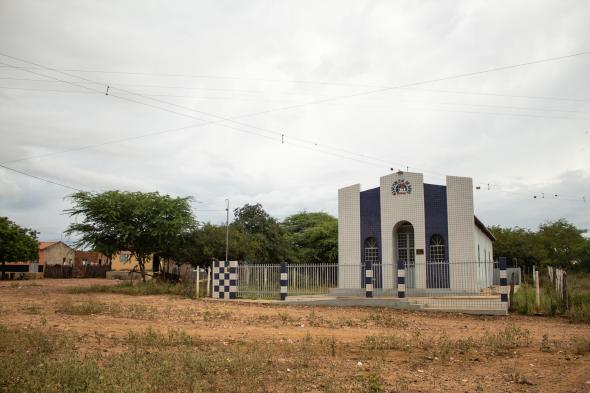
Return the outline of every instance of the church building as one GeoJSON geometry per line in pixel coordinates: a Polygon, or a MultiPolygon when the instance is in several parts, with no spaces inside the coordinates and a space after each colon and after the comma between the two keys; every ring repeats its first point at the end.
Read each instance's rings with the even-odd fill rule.
{"type": "Polygon", "coordinates": [[[339,289],[359,289],[364,287],[364,267],[369,263],[373,266],[373,287],[385,290],[396,288],[398,261],[403,260],[406,271],[405,283],[408,290],[432,289],[457,292],[482,289],[491,285],[493,278],[493,247],[494,237],[481,221],[474,215],[473,186],[472,178],[447,176],[445,185],[424,184],[422,173],[400,171],[381,177],[379,187],[362,191],[359,183],[338,190],[338,227],[339,289]]]}

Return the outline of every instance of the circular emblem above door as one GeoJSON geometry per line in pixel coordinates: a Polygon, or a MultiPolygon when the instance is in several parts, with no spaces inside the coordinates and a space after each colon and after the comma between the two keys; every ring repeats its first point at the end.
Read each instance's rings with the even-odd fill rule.
{"type": "Polygon", "coordinates": [[[402,179],[398,179],[400,180],[395,181],[392,186],[391,189],[393,195],[396,195],[411,194],[412,190],[412,187],[410,182],[406,180],[402,179]]]}

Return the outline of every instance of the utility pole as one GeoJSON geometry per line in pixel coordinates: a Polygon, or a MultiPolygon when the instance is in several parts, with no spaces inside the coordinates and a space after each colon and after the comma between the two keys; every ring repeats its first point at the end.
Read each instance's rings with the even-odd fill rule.
{"type": "Polygon", "coordinates": [[[229,199],[225,199],[226,205],[226,252],[225,259],[226,263],[228,263],[228,259],[229,231],[229,199]]]}

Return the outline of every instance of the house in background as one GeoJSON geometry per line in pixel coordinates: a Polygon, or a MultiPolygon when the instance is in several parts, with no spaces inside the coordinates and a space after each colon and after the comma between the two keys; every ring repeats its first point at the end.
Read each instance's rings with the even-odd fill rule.
{"type": "MultiPolygon", "coordinates": [[[[135,267],[139,272],[139,266],[136,258],[128,251],[122,251],[122,252],[115,254],[111,262],[111,270],[116,271],[130,271],[135,267]]],[[[145,268],[147,272],[153,271],[153,264],[152,262],[153,258],[149,258],[151,259],[145,263],[145,268]]]]}
{"type": "Polygon", "coordinates": [[[89,266],[99,266],[108,265],[110,261],[105,255],[99,252],[91,251],[75,251],[74,266],[78,267],[89,266]]]}
{"type": "Polygon", "coordinates": [[[73,266],[75,258],[75,250],[70,247],[62,241],[58,241],[56,242],[39,242],[39,257],[38,261],[39,265],[39,271],[43,271],[43,266],[52,265],[68,265],[73,266]]]}

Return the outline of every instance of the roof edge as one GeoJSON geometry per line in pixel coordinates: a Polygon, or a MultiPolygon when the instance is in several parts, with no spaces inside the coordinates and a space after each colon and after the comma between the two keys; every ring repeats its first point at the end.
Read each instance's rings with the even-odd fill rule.
{"type": "Polygon", "coordinates": [[[477,227],[491,240],[494,242],[496,239],[494,236],[483,223],[482,221],[477,218],[477,216],[474,216],[474,222],[477,227]]]}

